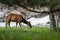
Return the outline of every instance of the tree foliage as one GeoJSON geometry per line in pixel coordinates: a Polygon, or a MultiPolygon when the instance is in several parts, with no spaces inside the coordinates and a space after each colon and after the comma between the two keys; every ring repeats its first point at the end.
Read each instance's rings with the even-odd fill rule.
{"type": "Polygon", "coordinates": [[[60,0],[0,0],[1,3],[8,4],[10,6],[11,6],[15,4],[20,4],[26,7],[37,8],[35,7],[39,8],[38,7],[50,6],[49,7],[53,9],[51,10],[55,10],[60,9],[60,0]]]}

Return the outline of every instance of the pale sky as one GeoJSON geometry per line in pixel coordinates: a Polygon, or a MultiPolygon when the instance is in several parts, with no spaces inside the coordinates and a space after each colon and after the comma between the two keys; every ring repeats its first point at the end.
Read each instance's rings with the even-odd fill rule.
{"type": "Polygon", "coordinates": [[[27,21],[31,21],[31,24],[34,25],[39,24],[37,23],[47,24],[45,23],[49,21],[49,16],[45,16],[47,17],[39,18],[32,18],[27,21]]]}

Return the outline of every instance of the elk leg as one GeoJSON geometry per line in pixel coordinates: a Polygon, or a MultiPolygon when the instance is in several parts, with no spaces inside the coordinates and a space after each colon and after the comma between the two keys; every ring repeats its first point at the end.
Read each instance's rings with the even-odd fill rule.
{"type": "Polygon", "coordinates": [[[7,27],[7,21],[6,23],[6,29],[7,27]]]}
{"type": "Polygon", "coordinates": [[[16,21],[16,29],[17,27],[18,21],[17,23],[16,21]]]}
{"type": "Polygon", "coordinates": [[[10,21],[8,24],[11,29],[10,25],[10,21]]]}
{"type": "Polygon", "coordinates": [[[21,24],[19,22],[19,24],[21,28],[21,24]]]}

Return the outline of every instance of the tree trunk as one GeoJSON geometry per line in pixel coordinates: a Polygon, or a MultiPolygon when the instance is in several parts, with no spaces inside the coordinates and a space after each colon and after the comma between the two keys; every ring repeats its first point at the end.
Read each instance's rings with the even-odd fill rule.
{"type": "Polygon", "coordinates": [[[55,16],[56,22],[56,26],[58,32],[59,24],[58,17],[58,13],[57,11],[55,15],[56,17],[55,16]]]}
{"type": "Polygon", "coordinates": [[[50,13],[49,17],[50,19],[50,21],[51,31],[56,31],[57,30],[56,27],[56,23],[54,15],[54,13],[50,13]]]}

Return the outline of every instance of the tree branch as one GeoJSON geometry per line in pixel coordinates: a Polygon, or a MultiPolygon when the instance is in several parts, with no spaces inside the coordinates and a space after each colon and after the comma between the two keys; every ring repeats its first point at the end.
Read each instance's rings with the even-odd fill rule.
{"type": "Polygon", "coordinates": [[[43,13],[41,14],[47,13],[47,14],[55,12],[59,12],[60,10],[60,9],[55,10],[51,11],[48,12],[48,11],[41,12],[29,9],[26,7],[20,4],[16,4],[23,8],[28,10],[32,12],[39,13],[43,13]]]}

